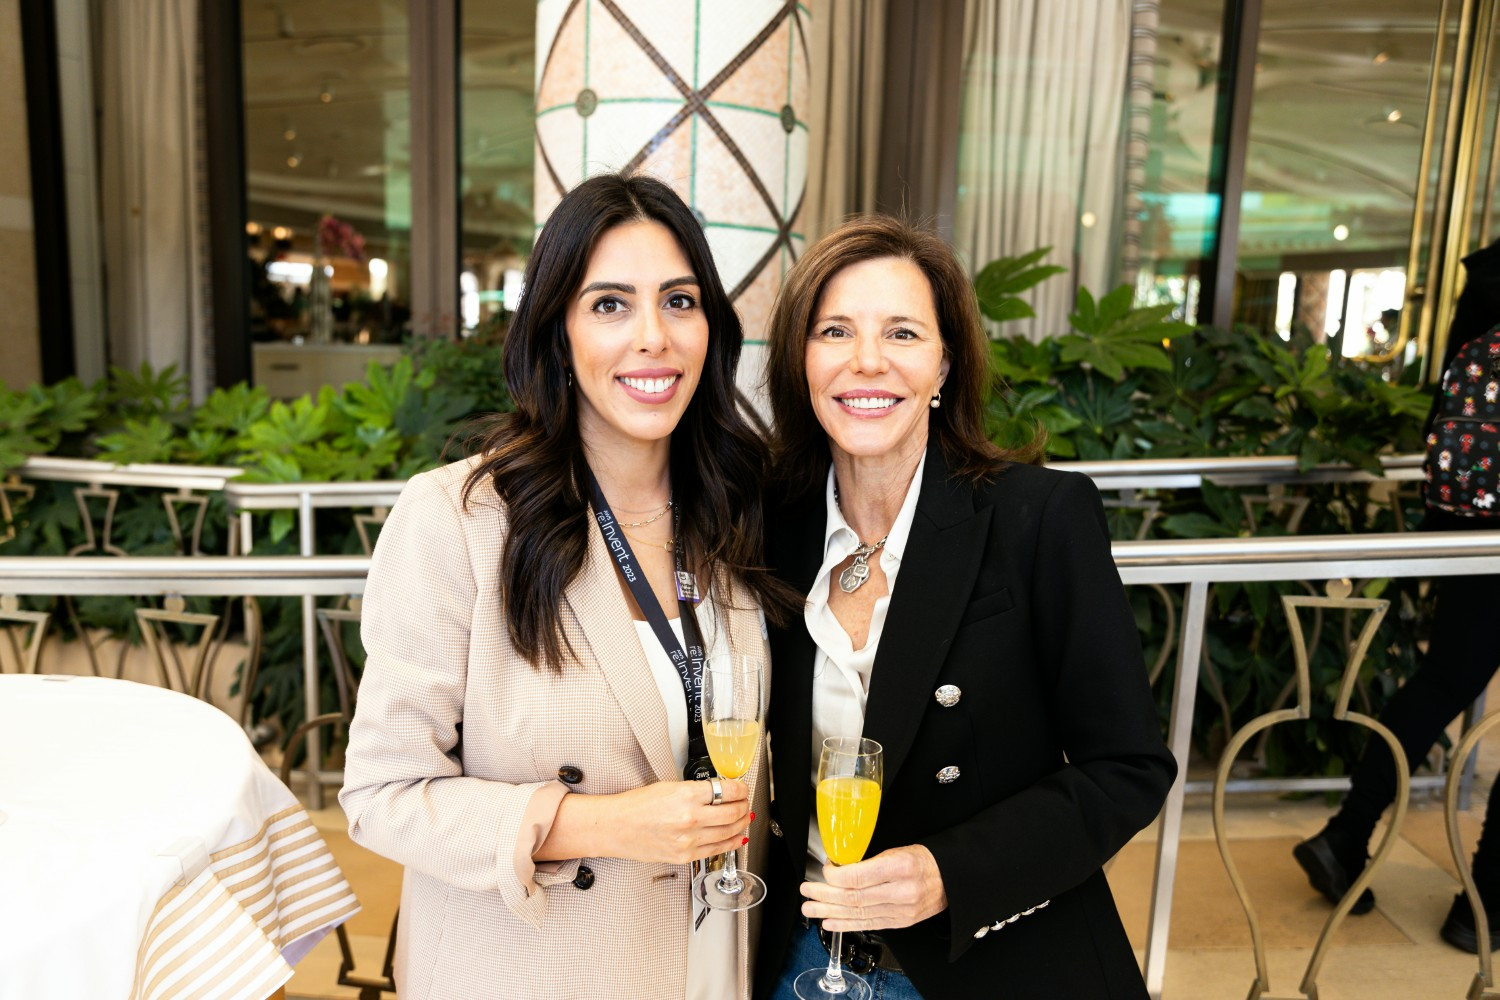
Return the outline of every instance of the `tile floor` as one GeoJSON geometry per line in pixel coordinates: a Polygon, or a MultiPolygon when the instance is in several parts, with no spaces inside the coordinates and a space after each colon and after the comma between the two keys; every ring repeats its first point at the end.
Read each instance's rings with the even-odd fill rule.
{"type": "MultiPolygon", "coordinates": [[[[1447,846],[1440,798],[1420,792],[1409,810],[1402,834],[1375,883],[1377,910],[1345,921],[1318,977],[1320,1000],[1434,1000],[1464,997],[1477,966],[1476,958],[1454,950],[1437,933],[1458,884],[1447,846]]],[[[1317,831],[1331,810],[1320,796],[1298,803],[1271,796],[1240,795],[1229,798],[1228,811],[1233,852],[1262,920],[1274,995],[1293,998],[1329,908],[1310,888],[1289,854],[1296,841],[1317,831]]],[[[1248,927],[1214,844],[1209,797],[1191,796],[1185,813],[1163,1000],[1243,1000],[1255,974],[1248,927]]],[[[348,841],[343,816],[335,804],[312,815],[365,906],[348,927],[359,967],[377,970],[399,894],[399,868],[348,841]]],[[[1144,948],[1155,852],[1155,827],[1139,835],[1114,861],[1108,873],[1126,926],[1139,955],[1144,948]]],[[[332,934],[300,963],[287,989],[288,1000],[357,997],[356,991],[335,985],[339,951],[332,934]]],[[[1467,844],[1473,845],[1483,813],[1489,782],[1481,781],[1462,823],[1467,844]]],[[[1480,775],[1494,774],[1500,764],[1500,739],[1481,747],[1480,775]]]]}

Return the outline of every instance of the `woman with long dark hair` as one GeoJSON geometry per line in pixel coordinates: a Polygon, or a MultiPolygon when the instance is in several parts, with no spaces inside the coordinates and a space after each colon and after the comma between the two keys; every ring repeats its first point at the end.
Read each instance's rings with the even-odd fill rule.
{"type": "Polygon", "coordinates": [[[821,997],[950,1000],[984,997],[1113,1000],[1145,997],[1145,988],[1102,870],[1103,863],[1157,814],[1176,771],[1159,729],[1133,617],[1113,562],[1102,505],[1089,478],[1036,466],[1042,443],[1007,454],[987,440],[983,414],[992,379],[987,343],[968,276],[942,239],[884,216],[850,221],[810,247],[787,275],[771,320],[767,381],[777,422],[776,463],[784,508],[771,518],[768,557],[774,570],[807,599],[804,615],[770,634],[778,674],[767,720],[775,739],[773,820],[784,835],[772,847],[756,996],[778,1000],[821,997]],[[882,747],[883,785],[863,861],[824,807],[851,793],[818,769],[823,741],[862,738],[882,747]],[[830,949],[869,984],[803,971],[830,966],[830,949]]]}
{"type": "Polygon", "coordinates": [[[380,534],[365,595],[362,633],[368,657],[340,795],[354,840],[405,865],[396,974],[402,996],[740,998],[748,996],[751,940],[746,914],[703,909],[690,899],[692,864],[729,850],[755,868],[765,792],[758,761],[743,780],[688,781],[693,674],[708,657],[730,654],[766,659],[760,608],[780,606],[761,558],[763,447],[735,409],[734,375],[743,336],[697,221],[669,187],[648,177],[590,178],[563,198],[538,236],[505,348],[505,375],[516,412],[498,421],[474,458],[412,478],[380,534]]]}

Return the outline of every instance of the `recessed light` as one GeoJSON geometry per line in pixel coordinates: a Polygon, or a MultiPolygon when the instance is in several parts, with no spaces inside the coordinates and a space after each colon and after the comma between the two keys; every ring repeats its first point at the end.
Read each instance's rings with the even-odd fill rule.
{"type": "Polygon", "coordinates": [[[1341,242],[1347,240],[1350,231],[1346,225],[1341,224],[1334,227],[1332,234],[1334,239],[1341,242]]]}

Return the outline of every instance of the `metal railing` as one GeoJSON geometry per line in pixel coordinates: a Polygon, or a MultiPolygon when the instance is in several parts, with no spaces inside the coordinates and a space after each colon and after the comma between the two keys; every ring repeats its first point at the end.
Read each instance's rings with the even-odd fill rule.
{"type": "MultiPolygon", "coordinates": [[[[201,515],[190,536],[179,527],[175,502],[196,498],[191,491],[223,492],[230,514],[230,555],[248,556],[254,551],[253,511],[296,510],[300,557],[316,556],[316,510],[374,508],[382,514],[396,502],[405,481],[250,483],[237,481],[244,471],[238,468],[167,465],[124,465],[68,458],[32,457],[16,472],[25,479],[81,483],[100,496],[115,486],[144,487],[177,491],[162,498],[183,552],[196,554],[201,515]]],[[[1101,490],[1132,495],[1141,490],[1199,489],[1206,480],[1224,486],[1283,485],[1335,482],[1378,482],[1382,478],[1352,467],[1328,465],[1302,471],[1295,456],[1252,456],[1054,463],[1055,467],[1088,474],[1101,490]]],[[[313,594],[302,593],[303,682],[307,718],[318,715],[318,631],[313,594]]],[[[1421,454],[1382,457],[1386,480],[1405,481],[1421,477],[1421,454]]],[[[321,783],[312,783],[309,801],[316,809],[324,804],[321,783]]],[[[314,732],[309,739],[309,755],[318,760],[320,735],[314,732]]],[[[110,550],[108,515],[97,547],[110,550]]],[[[87,519],[83,493],[78,501],[87,519]]],[[[88,536],[94,541],[92,521],[88,536]]]]}
{"type": "MultiPolygon", "coordinates": [[[[1116,563],[1125,584],[1185,584],[1187,589],[1167,740],[1180,769],[1161,814],[1144,971],[1149,994],[1161,1000],[1184,799],[1187,790],[1186,769],[1207,617],[1209,584],[1231,582],[1427,577],[1500,573],[1500,530],[1456,534],[1406,534],[1116,542],[1113,547],[1116,563]]],[[[1347,780],[1336,784],[1325,779],[1324,788],[1347,788],[1347,780]]]]}
{"type": "MultiPolygon", "coordinates": [[[[1180,769],[1160,816],[1144,972],[1152,997],[1161,998],[1185,796],[1189,788],[1186,773],[1211,583],[1229,582],[1431,577],[1500,573],[1500,531],[1453,534],[1408,534],[1115,542],[1112,553],[1125,584],[1185,585],[1186,594],[1167,740],[1180,769]]],[[[0,556],[0,595],[100,594],[175,595],[307,595],[352,595],[362,593],[369,560],[361,557],[240,556],[191,559],[125,557],[108,560],[0,556]]],[[[1348,779],[1312,779],[1301,788],[1346,789],[1348,779]]],[[[332,775],[318,770],[318,758],[310,757],[310,789],[332,775]]],[[[315,682],[311,715],[317,714],[315,682]]]]}
{"type": "Polygon", "coordinates": [[[1082,472],[1089,476],[1101,491],[1157,489],[1199,489],[1206,480],[1222,486],[1289,485],[1349,482],[1409,481],[1422,479],[1422,454],[1380,457],[1384,477],[1345,465],[1318,465],[1302,471],[1295,456],[1211,457],[1065,462],[1047,463],[1052,468],[1082,472]]]}
{"type": "Polygon", "coordinates": [[[93,486],[123,486],[183,490],[222,491],[229,481],[243,474],[243,469],[232,467],[195,466],[160,464],[118,464],[79,459],[42,456],[32,456],[12,473],[23,479],[81,483],[93,486]]]}

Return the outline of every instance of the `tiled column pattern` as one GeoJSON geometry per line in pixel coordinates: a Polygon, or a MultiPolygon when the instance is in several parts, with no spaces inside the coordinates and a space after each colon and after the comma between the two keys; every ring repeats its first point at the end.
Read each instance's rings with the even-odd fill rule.
{"type": "Polygon", "coordinates": [[[541,0],[537,8],[536,160],[535,209],[539,227],[566,190],[592,174],[616,170],[648,172],[673,186],[703,224],[722,279],[739,311],[747,335],[739,382],[749,392],[761,382],[766,320],[783,275],[804,249],[801,225],[808,147],[807,113],[811,0],[735,0],[541,0]]]}

